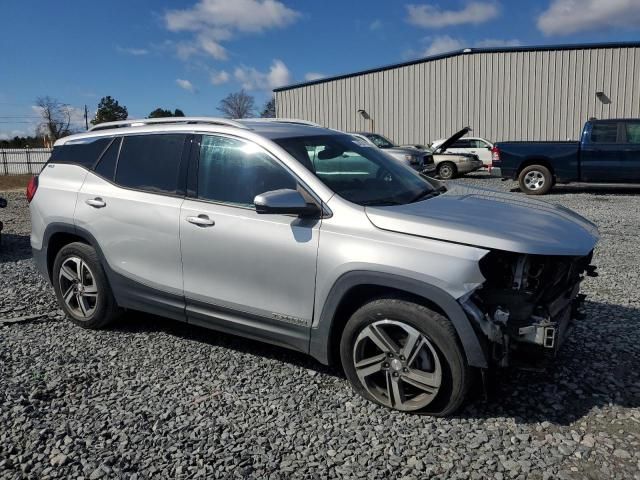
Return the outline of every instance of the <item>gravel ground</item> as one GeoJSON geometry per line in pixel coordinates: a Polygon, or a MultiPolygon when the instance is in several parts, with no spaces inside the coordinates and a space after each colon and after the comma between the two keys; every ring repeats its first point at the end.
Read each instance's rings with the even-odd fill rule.
{"type": "MultiPolygon", "coordinates": [[[[502,372],[488,401],[476,398],[454,418],[442,419],[397,413],[373,405],[355,396],[343,376],[300,354],[142,314],[129,313],[108,331],[84,331],[63,320],[51,289],[37,274],[30,258],[28,209],[21,193],[8,193],[9,207],[0,211],[6,233],[0,259],[0,478],[334,478],[534,478],[631,478],[640,479],[640,258],[640,191],[590,190],[558,188],[545,199],[570,207],[598,224],[603,237],[594,257],[601,276],[585,280],[583,292],[588,294],[587,318],[577,324],[553,368],[545,373],[502,372]]],[[[459,181],[507,191],[516,185],[477,174],[459,181]]]]}

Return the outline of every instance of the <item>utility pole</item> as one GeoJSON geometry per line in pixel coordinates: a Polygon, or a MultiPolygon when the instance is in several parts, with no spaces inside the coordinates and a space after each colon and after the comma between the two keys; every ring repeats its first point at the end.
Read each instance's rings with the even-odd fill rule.
{"type": "Polygon", "coordinates": [[[84,111],[85,127],[87,131],[88,129],[88,113],[87,106],[85,103],[84,107],[84,111]]]}

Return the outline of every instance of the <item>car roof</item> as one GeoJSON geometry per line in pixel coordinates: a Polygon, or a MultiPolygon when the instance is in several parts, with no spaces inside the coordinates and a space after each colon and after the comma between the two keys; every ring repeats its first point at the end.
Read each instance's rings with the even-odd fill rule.
{"type": "Polygon", "coordinates": [[[277,121],[277,119],[246,119],[237,121],[259,135],[272,139],[306,136],[328,135],[345,134],[342,132],[322,127],[318,125],[303,123],[296,123],[292,120],[277,121]]]}

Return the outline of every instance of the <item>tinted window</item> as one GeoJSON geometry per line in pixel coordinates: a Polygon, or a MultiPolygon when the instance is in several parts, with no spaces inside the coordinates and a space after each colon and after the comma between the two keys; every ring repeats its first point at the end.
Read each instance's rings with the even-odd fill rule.
{"type": "Polygon", "coordinates": [[[103,154],[94,171],[99,175],[109,180],[113,181],[115,172],[117,157],[118,159],[118,153],[120,148],[121,138],[116,138],[103,154]]]}
{"type": "Polygon", "coordinates": [[[377,147],[382,148],[393,148],[394,144],[389,140],[381,135],[375,134],[366,134],[366,137],[370,139],[377,147]]]}
{"type": "Polygon", "coordinates": [[[640,144],[640,123],[626,123],[625,126],[627,143],[640,144]]]}
{"type": "Polygon", "coordinates": [[[455,141],[451,148],[473,148],[475,147],[469,139],[462,139],[455,141]]]}
{"type": "Polygon", "coordinates": [[[156,134],[141,136],[128,136],[123,138],[120,154],[117,164],[116,183],[125,187],[160,193],[176,193],[177,189],[181,157],[186,135],[182,134],[156,134]]]}
{"type": "Polygon", "coordinates": [[[110,137],[95,138],[85,139],[66,144],[62,146],[55,147],[50,158],[50,162],[55,163],[68,163],[81,165],[88,168],[92,168],[95,163],[98,159],[100,155],[113,139],[110,137]]]}
{"type": "Polygon", "coordinates": [[[208,136],[203,136],[200,151],[200,158],[198,172],[198,197],[204,199],[247,206],[253,206],[255,196],[265,192],[281,189],[296,189],[298,183],[285,169],[270,158],[267,153],[254,144],[226,137],[208,136]]]}
{"type": "Polygon", "coordinates": [[[594,123],[592,127],[591,141],[595,143],[616,143],[617,137],[617,123],[594,123]]]}

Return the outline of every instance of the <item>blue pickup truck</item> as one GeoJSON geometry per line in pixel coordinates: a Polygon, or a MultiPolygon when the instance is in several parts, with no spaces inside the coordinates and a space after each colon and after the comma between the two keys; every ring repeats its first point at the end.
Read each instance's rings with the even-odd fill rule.
{"type": "Polygon", "coordinates": [[[590,120],[585,123],[579,142],[566,141],[550,142],[541,141],[535,142],[499,142],[492,148],[492,164],[490,168],[491,175],[505,179],[518,180],[521,191],[533,195],[542,195],[548,192],[556,183],[563,184],[576,182],[606,184],[640,184],[640,119],[608,119],[606,120],[590,120]]]}

